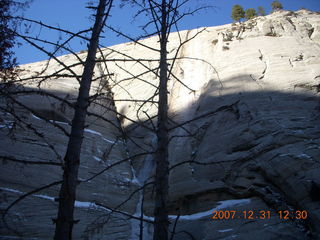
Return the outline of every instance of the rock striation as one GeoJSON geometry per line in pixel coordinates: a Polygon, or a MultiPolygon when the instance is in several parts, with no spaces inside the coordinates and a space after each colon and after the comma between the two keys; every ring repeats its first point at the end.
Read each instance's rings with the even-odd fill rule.
{"type": "MultiPolygon", "coordinates": [[[[196,239],[255,239],[258,234],[263,239],[320,239],[320,201],[320,111],[319,99],[320,85],[320,14],[304,10],[295,12],[281,11],[242,23],[171,33],[169,44],[169,58],[176,58],[169,83],[170,146],[170,205],[169,210],[172,230],[175,221],[175,240],[185,239],[192,236],[196,239]],[[305,220],[295,219],[301,212],[309,214],[305,220]],[[234,217],[227,217],[231,210],[236,212],[234,217]],[[285,211],[291,212],[287,220],[285,211]]],[[[157,47],[157,38],[153,37],[134,43],[126,43],[103,49],[98,55],[98,62],[95,73],[96,79],[91,90],[93,96],[99,96],[90,104],[82,153],[76,213],[75,239],[139,239],[139,217],[144,216],[144,239],[152,239],[152,221],[153,197],[152,184],[148,185],[143,192],[138,190],[145,183],[152,181],[154,166],[153,156],[144,152],[153,152],[157,141],[152,127],[156,124],[157,56],[152,49],[157,47]],[[107,170],[115,162],[130,159],[107,170]],[[109,209],[117,207],[114,213],[109,209]]],[[[53,60],[29,64],[21,66],[20,79],[24,79],[14,99],[14,114],[1,113],[1,150],[2,169],[0,193],[2,211],[16,199],[31,191],[61,179],[61,162],[65,151],[72,113],[79,83],[68,75],[69,71],[53,60]],[[33,160],[52,164],[30,164],[33,160]],[[19,160],[31,161],[28,164],[20,164],[19,160]],[[48,94],[37,94],[42,89],[48,94]],[[42,77],[59,72],[53,76],[42,77]]],[[[1,240],[21,235],[21,239],[52,239],[54,228],[51,219],[56,217],[57,205],[54,199],[58,194],[59,185],[55,185],[39,192],[30,194],[10,209],[1,223],[1,240]]],[[[82,70],[81,64],[74,64],[87,55],[83,52],[76,55],[65,55],[57,59],[80,75],[82,70]]],[[[0,103],[2,109],[7,106],[3,98],[0,103]]]]}

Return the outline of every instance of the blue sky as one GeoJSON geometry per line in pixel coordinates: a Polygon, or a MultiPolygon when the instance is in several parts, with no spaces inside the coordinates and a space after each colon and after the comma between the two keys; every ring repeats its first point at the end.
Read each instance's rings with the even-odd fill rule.
{"type": "MultiPolygon", "coordinates": [[[[34,0],[28,9],[24,13],[24,17],[37,20],[50,25],[63,28],[75,32],[89,28],[92,24],[92,18],[90,21],[90,16],[93,12],[85,8],[87,0],[34,0]]],[[[206,26],[213,26],[225,24],[232,22],[231,15],[232,5],[239,4],[245,8],[256,8],[259,6],[263,6],[268,14],[271,9],[271,2],[274,0],[190,0],[189,7],[194,8],[202,4],[207,4],[214,7],[206,10],[205,10],[191,17],[188,17],[181,21],[179,28],[182,30],[206,26]]],[[[126,6],[120,9],[117,5],[121,0],[115,0],[115,6],[111,13],[111,17],[108,22],[112,26],[123,31],[132,36],[136,36],[140,34],[139,26],[143,24],[146,19],[142,17],[133,21],[131,17],[136,11],[130,6],[126,6]]],[[[21,41],[22,46],[13,48],[19,64],[21,64],[49,59],[47,56],[28,44],[21,41]]],[[[320,11],[320,0],[280,0],[285,10],[297,10],[303,7],[315,11],[320,11]]],[[[61,39],[65,39],[66,36],[60,34],[56,31],[48,31],[33,24],[29,30],[29,34],[55,42],[61,39]]],[[[109,46],[129,41],[122,37],[118,37],[110,31],[105,31],[103,35],[104,37],[101,42],[104,46],[109,46]]],[[[77,52],[86,48],[86,43],[81,44],[79,40],[75,40],[69,44],[73,51],[77,52]]],[[[45,46],[48,50],[53,51],[53,46],[45,46]]],[[[57,55],[65,54],[65,52],[59,52],[57,55]]]]}

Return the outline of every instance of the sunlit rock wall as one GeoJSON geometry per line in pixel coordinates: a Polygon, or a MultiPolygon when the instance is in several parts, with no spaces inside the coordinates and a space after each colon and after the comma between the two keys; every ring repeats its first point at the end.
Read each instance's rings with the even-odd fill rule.
{"type": "MultiPolygon", "coordinates": [[[[320,14],[303,10],[296,12],[280,11],[268,16],[256,18],[247,22],[170,34],[168,53],[170,62],[169,69],[174,64],[169,81],[170,149],[170,205],[169,212],[172,223],[179,214],[175,239],[184,239],[191,234],[197,239],[254,239],[258,232],[267,239],[306,239],[319,237],[320,231],[318,223],[320,219],[319,193],[320,185],[319,113],[320,65],[320,14]],[[292,212],[305,210],[309,213],[307,221],[279,219],[278,211],[288,209],[292,212]],[[211,220],[213,210],[237,210],[235,219],[211,220]],[[254,211],[253,219],[243,219],[243,211],[254,211]],[[260,219],[259,211],[270,211],[270,219],[260,219]]],[[[101,62],[96,66],[95,77],[109,74],[93,83],[92,94],[105,93],[90,105],[90,111],[102,115],[114,124],[90,115],[85,133],[79,181],[86,179],[115,161],[156,149],[156,139],[153,129],[156,125],[158,70],[158,43],[155,37],[135,43],[127,43],[104,49],[97,57],[101,62]]],[[[115,207],[146,181],[151,181],[154,173],[154,157],[150,154],[136,158],[115,168],[88,182],[79,185],[76,215],[80,222],[76,227],[76,238],[103,239],[138,239],[140,222],[118,213],[107,221],[108,209],[95,203],[115,207]]],[[[9,211],[9,224],[27,236],[43,239],[51,238],[54,226],[49,223],[55,217],[57,204],[50,198],[57,196],[57,186],[26,198],[9,211]]],[[[36,166],[4,161],[2,179],[3,209],[23,193],[61,179],[61,168],[57,166],[36,166]]],[[[41,161],[60,161],[49,145],[27,129],[17,126],[16,139],[8,136],[8,127],[2,127],[1,154],[25,159],[41,161]]],[[[20,100],[34,111],[47,115],[54,112],[59,125],[68,131],[73,110],[67,107],[62,111],[59,101],[46,97],[31,97],[23,95],[20,100]]],[[[66,148],[67,139],[60,129],[49,124],[20,106],[17,112],[42,133],[62,158],[66,148]]],[[[42,83],[41,87],[74,104],[78,82],[65,77],[53,78],[42,83]]],[[[22,67],[30,72],[21,72],[22,77],[43,75],[60,69],[59,65],[52,59],[45,72],[41,73],[47,62],[34,63],[22,67]]],[[[140,216],[142,191],[133,194],[133,198],[119,210],[140,216]]],[[[148,220],[152,220],[152,186],[145,190],[144,214],[148,220]]],[[[58,58],[71,66],[77,60],[72,54],[58,58]]],[[[151,239],[152,224],[144,224],[144,239],[151,239]]],[[[24,85],[30,89],[37,89],[38,82],[34,79],[24,85]]],[[[75,72],[81,76],[81,66],[72,66],[75,72]]],[[[3,235],[15,235],[12,231],[4,230],[3,235]]],[[[2,116],[9,124],[12,116],[2,116]]],[[[80,57],[85,59],[85,52],[80,57]]]]}

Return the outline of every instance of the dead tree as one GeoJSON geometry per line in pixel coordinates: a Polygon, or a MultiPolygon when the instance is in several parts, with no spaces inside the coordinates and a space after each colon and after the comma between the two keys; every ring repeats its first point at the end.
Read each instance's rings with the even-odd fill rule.
{"type": "MultiPolygon", "coordinates": [[[[170,77],[174,77],[172,73],[173,66],[176,60],[180,49],[185,42],[180,42],[180,45],[173,59],[169,60],[167,54],[168,39],[171,31],[174,27],[178,31],[177,23],[184,17],[192,14],[201,9],[200,7],[192,12],[179,13],[181,7],[189,1],[169,0],[164,0],[158,1],[148,0],[147,3],[146,8],[151,14],[152,18],[151,23],[153,23],[157,32],[159,39],[159,48],[160,52],[159,65],[158,69],[159,69],[158,103],[157,126],[156,132],[157,138],[157,150],[155,155],[156,161],[156,165],[155,180],[154,184],[155,188],[155,196],[154,215],[155,219],[154,224],[154,231],[153,240],[168,240],[169,233],[168,206],[169,178],[169,161],[168,156],[169,134],[169,130],[168,126],[169,122],[168,113],[168,82],[170,77]],[[170,69],[168,66],[170,61],[171,63],[170,69]]],[[[177,80],[181,83],[178,78],[177,80]]]]}
{"type": "MultiPolygon", "coordinates": [[[[99,28],[95,27],[91,39],[90,47],[86,61],[84,61],[66,45],[71,38],[78,37],[84,40],[90,40],[82,35],[83,31],[78,33],[74,33],[33,20],[22,18],[18,19],[38,25],[41,27],[69,34],[70,38],[61,44],[42,39],[38,37],[26,36],[22,33],[14,33],[19,37],[37,49],[47,54],[50,58],[45,67],[41,72],[34,75],[23,78],[14,79],[0,87],[0,96],[20,107],[32,114],[39,117],[60,130],[69,138],[68,150],[63,161],[59,152],[56,151],[54,144],[47,141],[45,134],[38,130],[24,119],[20,119],[19,115],[9,111],[14,109],[7,109],[1,106],[0,109],[10,114],[14,117],[17,124],[27,128],[43,141],[47,143],[51,150],[55,152],[60,162],[52,161],[45,162],[39,161],[32,161],[25,159],[8,156],[0,156],[0,161],[9,161],[24,164],[58,166],[63,166],[64,173],[62,181],[53,182],[23,194],[10,204],[4,211],[3,220],[12,207],[26,198],[38,192],[51,187],[62,184],[59,199],[59,208],[58,219],[53,220],[57,223],[56,234],[55,239],[69,239],[72,237],[73,213],[76,189],[77,185],[83,182],[87,182],[99,176],[106,171],[114,166],[127,162],[135,157],[126,158],[114,164],[86,180],[78,181],[77,173],[80,162],[80,155],[85,119],[86,115],[95,117],[109,123],[114,127],[118,128],[115,123],[87,109],[90,103],[99,104],[99,99],[110,100],[108,95],[100,91],[93,95],[89,96],[90,85],[92,81],[96,81],[111,74],[105,75],[103,71],[98,77],[92,77],[94,66],[96,62],[103,62],[106,66],[108,61],[118,61],[114,59],[95,59],[95,55],[98,49],[98,37],[102,27],[105,23],[107,17],[112,5],[112,1],[99,1],[104,2],[106,14],[103,14],[102,10],[97,14],[96,18],[100,17],[99,28]],[[26,95],[45,96],[53,99],[75,110],[75,115],[73,121],[68,125],[73,126],[71,133],[64,129],[49,118],[47,119],[43,116],[39,116],[36,110],[17,100],[20,95],[26,95]],[[54,78],[65,78],[75,78],[81,85],[77,103],[75,104],[71,102],[67,99],[45,90],[41,89],[44,82],[54,78]],[[57,49],[63,49],[69,52],[76,58],[77,62],[70,65],[66,64],[54,55],[57,49]],[[45,71],[50,67],[50,61],[55,61],[61,68],[49,74],[45,75],[45,71]],[[38,88],[31,90],[23,86],[31,80],[38,83],[38,88]],[[38,43],[44,43],[49,45],[53,45],[56,49],[53,53],[43,47],[38,43]],[[81,75],[75,72],[73,68],[79,65],[84,67],[84,73],[81,75]]],[[[109,91],[107,84],[101,81],[101,89],[109,91]]],[[[112,107],[99,105],[106,110],[116,112],[112,107]]]]}
{"type": "MultiPolygon", "coordinates": [[[[157,125],[154,129],[157,137],[156,153],[154,154],[156,162],[156,168],[154,184],[155,191],[154,218],[154,231],[153,240],[168,240],[169,230],[168,210],[169,174],[169,161],[168,156],[169,136],[169,132],[168,101],[168,82],[170,78],[174,79],[179,82],[185,87],[192,91],[189,87],[182,83],[172,72],[174,64],[178,59],[178,55],[183,45],[198,35],[201,31],[184,41],[181,38],[179,33],[180,44],[175,52],[174,57],[168,58],[168,39],[172,29],[179,31],[178,27],[178,22],[187,15],[191,15],[205,7],[199,7],[192,11],[180,12],[183,6],[190,2],[189,0],[184,1],[174,0],[126,0],[129,2],[141,7],[136,16],[146,13],[152,19],[143,26],[144,30],[152,25],[152,33],[146,36],[158,35],[159,41],[159,47],[147,46],[135,39],[126,35],[119,31],[112,29],[118,34],[150,50],[157,52],[159,56],[157,60],[159,64],[156,69],[149,69],[146,67],[147,71],[153,71],[159,81],[158,87],[156,85],[155,95],[146,101],[154,101],[153,97],[157,96],[156,104],[158,109],[156,116],[150,116],[146,113],[148,120],[152,124],[152,119],[157,119],[157,125]]],[[[145,183],[150,184],[151,182],[145,183]]]]}
{"type": "Polygon", "coordinates": [[[89,105],[89,94],[95,63],[95,58],[98,47],[99,37],[107,17],[108,17],[113,1],[100,0],[98,6],[91,38],[88,49],[88,54],[85,63],[80,85],[79,93],[76,104],[74,116],[72,122],[72,127],[66,154],[64,160],[64,166],[63,181],[59,195],[59,203],[58,216],[56,220],[56,227],[54,239],[57,240],[66,239],[72,239],[72,231],[75,221],[73,217],[75,199],[76,197],[76,190],[78,182],[78,171],[80,163],[80,155],[83,136],[88,105],[89,105]],[[107,13],[105,11],[107,7],[107,13]]]}
{"type": "MultiPolygon", "coordinates": [[[[63,44],[57,44],[35,37],[25,36],[16,32],[9,32],[14,36],[21,38],[59,63],[63,68],[52,75],[43,77],[39,74],[28,79],[14,79],[15,76],[11,76],[10,79],[1,77],[0,94],[7,102],[7,107],[0,106],[1,111],[8,113],[15,119],[14,123],[29,129],[38,137],[46,142],[44,135],[33,126],[17,115],[14,111],[14,107],[8,106],[9,104],[18,106],[37,116],[36,111],[16,99],[18,95],[37,95],[50,97],[68,105],[75,109],[73,120],[71,124],[71,131],[70,135],[64,128],[46,118],[47,123],[52,124],[63,132],[69,139],[66,154],[62,163],[54,162],[30,161],[23,159],[17,159],[13,157],[1,156],[1,160],[15,162],[24,164],[62,166],[63,168],[63,180],[48,184],[24,194],[18,198],[7,207],[2,215],[3,221],[10,208],[28,196],[45,189],[62,183],[59,195],[57,199],[59,203],[58,216],[54,221],[56,224],[56,229],[54,239],[72,239],[72,232],[74,221],[73,216],[77,185],[79,184],[78,177],[78,171],[80,163],[80,155],[84,132],[86,116],[92,113],[86,111],[93,97],[89,95],[92,80],[94,80],[93,73],[96,62],[96,53],[98,49],[100,34],[110,12],[112,6],[113,0],[100,0],[98,6],[94,8],[96,12],[95,20],[88,46],[88,52],[85,63],[74,52],[69,51],[76,56],[80,64],[85,67],[81,76],[77,75],[72,69],[57,58],[47,50],[39,46],[36,42],[56,45],[57,49],[61,48],[65,48],[66,43],[73,37],[79,37],[86,40],[80,33],[75,34],[68,32],[72,37],[63,44]],[[52,77],[60,77],[73,77],[79,81],[80,87],[77,100],[75,104],[71,104],[67,100],[45,91],[41,90],[41,84],[52,77]],[[25,90],[23,84],[29,80],[39,80],[38,86],[38,90],[25,90]],[[62,73],[65,69],[69,74],[62,73]]],[[[42,23],[17,17],[15,20],[21,20],[35,23],[41,26],[60,31],[64,30],[48,26],[42,23]]],[[[57,158],[61,160],[60,156],[55,149],[53,143],[47,143],[51,150],[57,154],[57,158]]],[[[9,0],[3,3],[8,4],[9,0]]]]}
{"type": "Polygon", "coordinates": [[[167,51],[168,33],[168,13],[169,9],[166,1],[162,0],[161,7],[161,16],[160,43],[160,63],[159,67],[160,71],[158,113],[157,139],[158,139],[156,158],[155,188],[156,193],[155,198],[154,217],[155,215],[154,234],[153,240],[168,240],[168,229],[169,225],[167,209],[169,182],[169,172],[168,149],[168,97],[167,93],[168,73],[167,51]]]}

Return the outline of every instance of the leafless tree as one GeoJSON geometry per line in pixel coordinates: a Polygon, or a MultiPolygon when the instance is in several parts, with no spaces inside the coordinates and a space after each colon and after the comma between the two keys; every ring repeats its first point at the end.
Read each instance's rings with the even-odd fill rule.
{"type": "MultiPolygon", "coordinates": [[[[168,234],[169,223],[168,216],[168,200],[169,178],[169,165],[168,156],[169,134],[168,99],[168,80],[175,77],[172,72],[173,66],[177,58],[179,51],[184,43],[192,39],[193,37],[184,42],[180,40],[180,46],[177,46],[177,50],[175,55],[172,59],[168,59],[168,40],[170,33],[173,29],[179,30],[177,26],[179,21],[184,17],[192,14],[202,9],[201,7],[191,11],[180,13],[182,7],[190,1],[168,0],[161,0],[159,1],[150,0],[146,1],[131,1],[143,8],[138,14],[147,12],[151,18],[150,22],[146,23],[145,28],[151,25],[154,25],[155,33],[159,38],[159,46],[158,50],[159,58],[158,74],[159,82],[157,89],[158,100],[157,104],[158,108],[156,133],[157,139],[157,147],[155,156],[156,162],[156,168],[154,186],[155,186],[154,225],[154,231],[153,240],[168,240],[168,234]]],[[[183,83],[176,78],[181,83],[183,83]]]]}
{"type": "MultiPolygon", "coordinates": [[[[184,44],[193,39],[205,29],[201,30],[194,35],[183,41],[179,32],[178,33],[180,44],[176,46],[176,50],[172,57],[168,58],[168,41],[170,33],[173,29],[179,31],[178,27],[179,20],[187,16],[192,15],[208,6],[202,6],[192,10],[182,11],[183,7],[191,1],[187,0],[185,1],[173,0],[161,0],[157,1],[151,0],[124,0],[124,2],[133,4],[141,8],[135,16],[147,14],[151,19],[143,27],[144,30],[151,26],[151,33],[146,33],[146,35],[137,39],[129,36],[119,30],[109,27],[113,31],[122,36],[160,55],[157,59],[149,59],[149,61],[155,61],[159,63],[155,70],[143,65],[143,60],[132,59],[145,67],[146,72],[131,77],[139,80],[145,74],[149,72],[154,73],[159,83],[156,87],[150,83],[155,89],[155,94],[146,100],[143,100],[141,105],[137,112],[137,118],[139,119],[139,112],[144,104],[152,102],[156,103],[157,107],[157,115],[151,116],[146,112],[142,112],[147,119],[144,123],[151,124],[151,130],[155,132],[157,139],[156,150],[154,155],[156,162],[155,180],[151,182],[147,182],[147,185],[154,184],[155,192],[154,219],[154,239],[168,239],[169,228],[168,211],[169,168],[168,153],[168,147],[171,138],[169,136],[170,128],[169,123],[174,126],[171,130],[179,127],[183,128],[184,124],[175,124],[173,120],[168,117],[168,82],[170,78],[177,81],[192,92],[192,90],[173,74],[173,68],[175,64],[179,59],[179,54],[184,44]],[[146,45],[138,39],[153,35],[157,35],[159,40],[159,47],[146,45]],[[153,125],[155,118],[157,122],[157,126],[153,125]]],[[[142,239],[142,230],[140,230],[140,239],[142,239]]],[[[181,165],[187,163],[185,160],[181,165]]],[[[189,136],[192,134],[189,131],[189,136]]]]}
{"type": "MultiPolygon", "coordinates": [[[[78,177],[78,171],[80,163],[80,155],[85,125],[86,116],[91,113],[86,110],[95,96],[89,96],[91,82],[94,80],[93,73],[96,62],[96,55],[99,45],[100,34],[106,22],[113,4],[113,0],[100,0],[97,7],[90,7],[96,10],[94,27],[92,29],[92,34],[89,40],[87,57],[83,62],[76,54],[72,52],[77,58],[84,68],[81,76],[77,75],[72,69],[57,58],[47,50],[39,46],[36,42],[40,42],[48,44],[56,45],[57,49],[62,48],[66,49],[65,45],[70,39],[63,44],[56,44],[39,38],[29,37],[17,32],[13,33],[18,37],[23,39],[30,44],[43,52],[63,66],[64,70],[68,71],[70,74],[55,72],[52,76],[39,77],[38,90],[28,90],[24,89],[22,79],[8,81],[8,79],[1,79],[1,96],[6,99],[8,103],[17,105],[36,115],[38,114],[26,105],[18,101],[16,98],[19,94],[30,94],[50,96],[74,108],[74,116],[71,125],[71,132],[70,134],[62,127],[48,119],[48,123],[52,124],[65,133],[69,138],[67,150],[64,159],[61,164],[53,162],[30,161],[6,156],[1,156],[2,160],[22,163],[27,164],[39,164],[58,165],[63,166],[63,180],[38,188],[23,195],[6,208],[3,218],[8,211],[12,206],[26,197],[36,192],[55,185],[62,183],[59,195],[57,199],[59,203],[58,216],[55,220],[56,228],[54,239],[72,239],[72,231],[74,223],[73,215],[77,184],[79,184],[78,177]],[[71,104],[67,101],[47,92],[41,91],[40,86],[45,80],[49,79],[52,77],[73,77],[79,80],[80,87],[77,99],[75,104],[71,104]]],[[[14,107],[10,107],[7,103],[7,107],[1,106],[1,110],[10,114],[19,125],[23,125],[34,132],[40,138],[45,139],[42,133],[19,117],[14,111],[14,107]]],[[[15,18],[27,22],[32,22],[56,30],[62,31],[62,29],[46,26],[43,23],[21,18],[15,18]]],[[[84,38],[81,33],[73,34],[68,32],[72,39],[74,36],[84,38]]],[[[38,77],[35,76],[30,79],[24,79],[25,81],[34,80],[38,77]]],[[[48,144],[54,152],[56,152],[52,144],[48,144]]],[[[61,159],[58,153],[57,158],[61,159]]]]}
{"type": "Polygon", "coordinates": [[[74,204],[76,196],[76,189],[78,182],[78,171],[80,163],[80,155],[83,136],[88,105],[89,105],[89,93],[93,75],[93,71],[96,63],[95,58],[98,47],[99,39],[100,34],[111,9],[113,1],[111,0],[100,0],[97,9],[94,26],[93,25],[92,34],[88,48],[88,52],[81,78],[79,93],[75,107],[75,113],[72,122],[72,126],[66,154],[64,158],[64,167],[63,180],[59,196],[59,205],[58,216],[56,220],[56,230],[54,239],[58,240],[65,239],[72,239],[72,232],[74,221],[73,216],[74,208],[74,204]]]}

